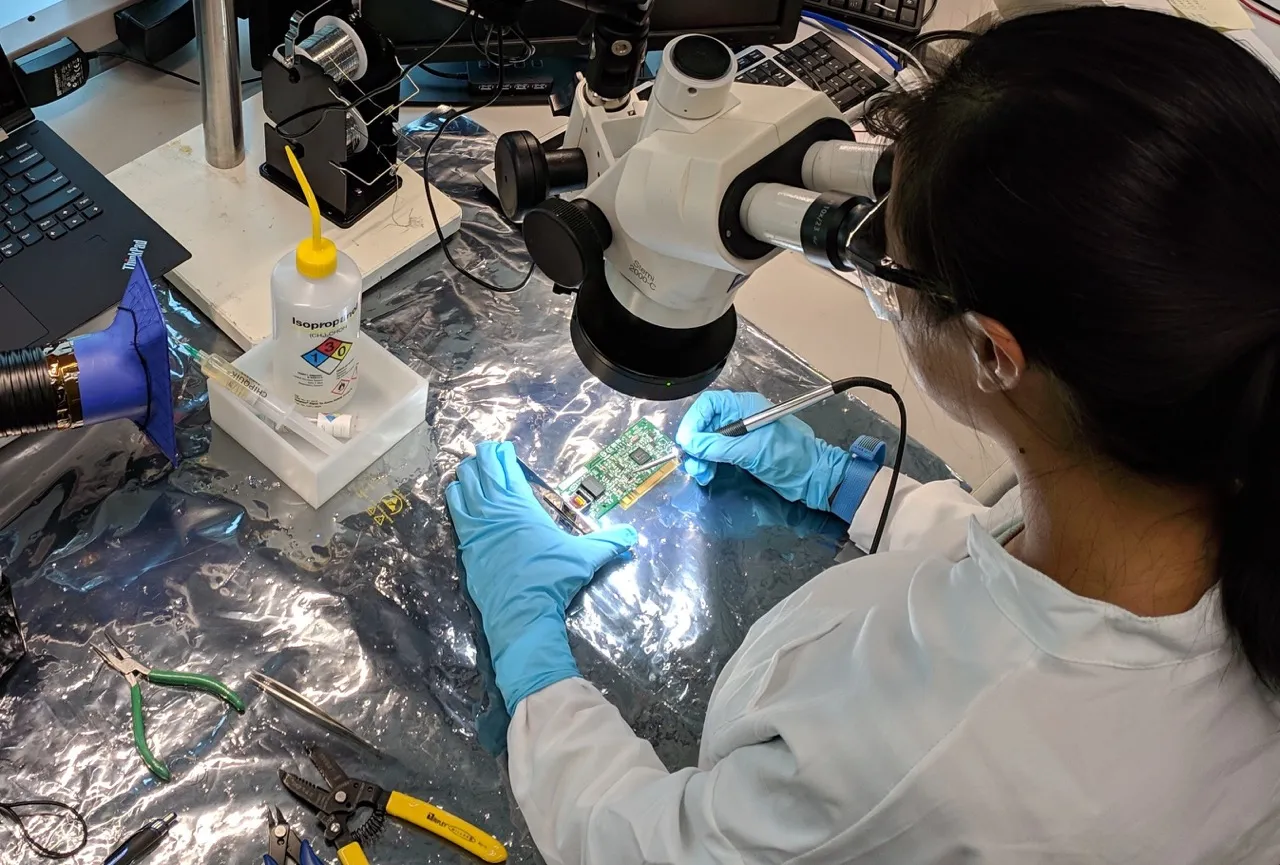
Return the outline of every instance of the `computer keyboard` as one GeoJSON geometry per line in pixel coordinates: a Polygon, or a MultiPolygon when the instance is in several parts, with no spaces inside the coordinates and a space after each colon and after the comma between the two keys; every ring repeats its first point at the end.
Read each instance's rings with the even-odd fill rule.
{"type": "Polygon", "coordinates": [[[905,41],[920,32],[927,16],[921,0],[805,0],[803,8],[854,26],[869,29],[891,38],[905,41]]]}
{"type": "Polygon", "coordinates": [[[757,48],[738,56],[739,82],[786,87],[798,82],[827,94],[843,113],[890,85],[887,80],[826,34],[817,33],[770,57],[757,48]]]}
{"type": "Polygon", "coordinates": [[[29,143],[23,142],[3,151],[0,172],[4,177],[3,188],[0,192],[0,210],[4,219],[0,226],[0,255],[6,260],[43,241],[55,241],[101,215],[103,209],[89,197],[29,143]]]}

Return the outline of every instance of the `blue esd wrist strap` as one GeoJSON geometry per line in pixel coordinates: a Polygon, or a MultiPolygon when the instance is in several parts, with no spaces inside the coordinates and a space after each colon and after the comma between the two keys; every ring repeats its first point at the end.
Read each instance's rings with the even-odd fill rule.
{"type": "Polygon", "coordinates": [[[879,469],[883,466],[887,448],[883,441],[865,435],[859,437],[850,448],[851,458],[848,463],[842,480],[830,507],[830,511],[851,524],[854,517],[879,469]]]}

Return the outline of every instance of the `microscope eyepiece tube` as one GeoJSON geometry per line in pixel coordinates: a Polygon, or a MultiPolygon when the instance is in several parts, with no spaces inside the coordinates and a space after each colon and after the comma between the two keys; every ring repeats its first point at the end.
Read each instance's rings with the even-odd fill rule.
{"type": "Polygon", "coordinates": [[[820,192],[772,183],[762,183],[751,188],[744,199],[739,218],[748,234],[761,241],[777,247],[803,253],[812,262],[822,267],[842,271],[854,269],[842,253],[849,232],[845,223],[854,212],[869,203],[868,198],[832,192],[820,192]]]}
{"type": "Polygon", "coordinates": [[[802,181],[805,188],[820,192],[837,192],[876,199],[888,192],[892,181],[893,151],[883,145],[862,142],[824,141],[813,145],[807,152],[802,165],[802,181]]]}
{"type": "Polygon", "coordinates": [[[744,200],[740,216],[741,222],[749,234],[756,239],[777,247],[798,252],[804,252],[801,236],[802,227],[805,215],[815,200],[821,196],[819,192],[773,183],[762,183],[750,188],[744,200]]]}

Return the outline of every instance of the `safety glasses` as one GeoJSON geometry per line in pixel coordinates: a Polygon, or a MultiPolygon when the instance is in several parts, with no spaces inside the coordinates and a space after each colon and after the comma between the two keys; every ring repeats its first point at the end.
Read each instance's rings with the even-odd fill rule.
{"type": "Polygon", "coordinates": [[[887,253],[886,213],[889,194],[887,193],[872,204],[847,237],[843,260],[853,265],[868,301],[877,318],[891,322],[901,321],[901,310],[898,295],[898,288],[927,291],[937,296],[935,291],[924,287],[924,279],[917,273],[896,263],[887,253]]]}

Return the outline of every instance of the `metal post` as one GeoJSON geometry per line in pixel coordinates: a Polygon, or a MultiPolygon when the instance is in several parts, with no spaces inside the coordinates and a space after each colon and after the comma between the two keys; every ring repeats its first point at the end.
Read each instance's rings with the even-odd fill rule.
{"type": "Polygon", "coordinates": [[[200,62],[204,136],[207,163],[216,168],[227,169],[239,165],[244,159],[244,146],[238,27],[234,11],[234,0],[195,0],[196,35],[200,62]]]}

